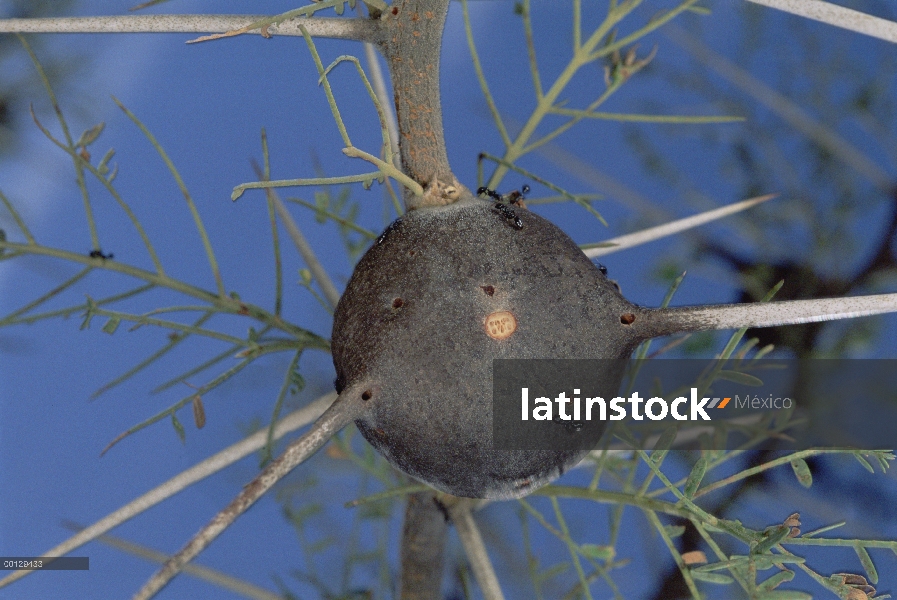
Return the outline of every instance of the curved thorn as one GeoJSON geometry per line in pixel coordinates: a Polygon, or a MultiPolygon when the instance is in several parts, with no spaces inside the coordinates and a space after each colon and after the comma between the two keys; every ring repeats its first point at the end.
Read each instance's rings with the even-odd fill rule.
{"type": "Polygon", "coordinates": [[[645,314],[650,338],[684,332],[755,327],[767,327],[817,322],[897,312],[897,293],[839,298],[707,306],[696,306],[649,310],[645,314]]]}

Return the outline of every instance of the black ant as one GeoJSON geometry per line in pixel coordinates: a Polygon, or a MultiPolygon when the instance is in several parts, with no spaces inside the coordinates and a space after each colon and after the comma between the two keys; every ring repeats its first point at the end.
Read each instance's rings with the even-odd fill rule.
{"type": "Polygon", "coordinates": [[[477,189],[477,195],[486,195],[496,201],[493,208],[505,218],[512,221],[516,229],[523,229],[523,222],[517,215],[510,205],[525,208],[523,202],[524,194],[529,193],[530,189],[529,185],[523,185],[522,192],[516,190],[504,195],[486,187],[481,187],[477,189]]]}
{"type": "Polygon", "coordinates": [[[100,249],[90,250],[89,256],[92,258],[100,258],[104,260],[109,259],[114,259],[114,253],[104,254],[100,249]]]}
{"type": "Polygon", "coordinates": [[[507,219],[512,220],[515,228],[518,229],[523,229],[523,221],[518,217],[513,209],[509,205],[497,202],[494,207],[501,215],[507,219]]]}

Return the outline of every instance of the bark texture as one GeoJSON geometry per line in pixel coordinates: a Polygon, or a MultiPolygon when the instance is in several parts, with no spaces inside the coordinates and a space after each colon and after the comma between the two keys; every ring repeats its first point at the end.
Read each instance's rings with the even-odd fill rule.
{"type": "Polygon", "coordinates": [[[401,555],[402,568],[401,577],[401,600],[435,600],[441,597],[441,587],[443,571],[445,541],[447,533],[447,511],[438,501],[434,492],[420,492],[410,496],[407,503],[403,531],[401,555]]]}
{"type": "Polygon", "coordinates": [[[399,131],[399,142],[403,171],[429,191],[422,197],[414,197],[407,190],[405,200],[408,208],[448,204],[458,199],[460,187],[454,179],[448,161],[445,144],[441,110],[439,73],[442,36],[449,4],[448,0],[397,0],[383,17],[385,31],[380,45],[390,69],[399,131]]]}

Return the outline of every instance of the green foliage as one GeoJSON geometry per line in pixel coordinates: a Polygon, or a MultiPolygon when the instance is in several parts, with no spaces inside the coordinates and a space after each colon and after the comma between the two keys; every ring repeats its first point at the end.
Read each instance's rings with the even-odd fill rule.
{"type": "MultiPolygon", "coordinates": [[[[84,269],[69,280],[0,320],[0,326],[9,326],[82,313],[82,329],[88,328],[94,317],[103,317],[103,332],[114,335],[123,321],[133,323],[132,329],[145,326],[157,327],[169,332],[169,341],[164,347],[115,380],[98,390],[98,394],[111,389],[157,361],[189,336],[200,336],[226,343],[230,347],[225,352],[175,378],[163,388],[204,370],[235,354],[244,359],[237,365],[225,370],[198,389],[200,394],[212,390],[258,358],[271,353],[309,349],[329,351],[329,341],[303,328],[286,322],[277,315],[263,308],[241,301],[237,293],[226,294],[216,257],[201,217],[183,179],[157,140],[132,112],[116,101],[120,107],[143,132],[168,167],[183,195],[205,249],[217,289],[210,291],[167,275],[150,240],[139,220],[114,185],[114,171],[110,172],[108,165],[113,155],[111,150],[105,154],[97,165],[92,164],[88,147],[98,141],[105,127],[102,123],[89,129],[74,141],[46,74],[28,44],[22,41],[31,56],[58,117],[65,140],[59,140],[35,118],[35,122],[48,139],[72,158],[88,219],[89,230],[95,250],[87,255],[41,244],[35,240],[11,201],[0,193],[0,198],[24,239],[18,243],[4,234],[0,247],[12,257],[28,254],[53,257],[84,265],[84,269]],[[114,260],[100,251],[99,235],[86,182],[86,174],[98,180],[126,214],[143,242],[156,270],[149,271],[114,260]],[[134,277],[146,283],[124,293],[97,299],[87,298],[86,303],[41,313],[35,311],[96,270],[104,270],[134,277]],[[159,307],[143,315],[107,308],[157,288],[178,292],[200,304],[159,307]],[[229,315],[261,324],[261,330],[249,327],[247,337],[238,337],[207,327],[206,322],[214,315],[229,315]],[[200,318],[188,323],[154,316],[179,313],[184,314],[197,313],[200,318]]],[[[185,432],[175,414],[193,400],[193,393],[178,402],[120,435],[110,445],[139,430],[169,416],[180,438],[185,432]]]]}

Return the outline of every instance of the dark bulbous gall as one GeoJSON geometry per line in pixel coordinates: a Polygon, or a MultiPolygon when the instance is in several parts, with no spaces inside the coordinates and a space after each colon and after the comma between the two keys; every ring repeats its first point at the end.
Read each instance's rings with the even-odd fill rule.
{"type": "Polygon", "coordinates": [[[627,358],[642,338],[632,320],[644,310],[628,302],[567,235],[552,223],[526,210],[518,211],[524,225],[520,229],[490,203],[471,200],[444,207],[414,210],[392,224],[361,259],[336,310],[332,342],[338,389],[365,389],[366,414],[356,422],[364,437],[397,468],[437,489],[459,496],[496,499],[519,497],[557,477],[582,459],[586,451],[516,451],[492,449],[492,360],[506,358],[627,358]]]}

